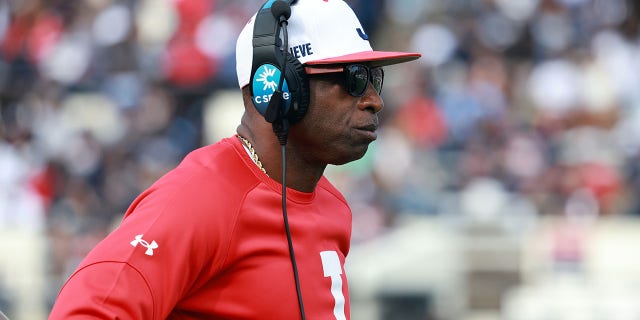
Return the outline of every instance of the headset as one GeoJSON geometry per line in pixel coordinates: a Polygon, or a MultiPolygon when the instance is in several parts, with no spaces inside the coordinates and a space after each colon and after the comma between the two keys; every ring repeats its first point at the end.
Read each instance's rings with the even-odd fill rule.
{"type": "Polygon", "coordinates": [[[253,48],[253,55],[250,85],[253,103],[256,108],[273,127],[280,140],[281,144],[286,144],[286,132],[289,126],[301,120],[306,112],[309,104],[309,86],[307,76],[303,66],[294,56],[289,54],[287,26],[291,11],[291,5],[298,1],[267,0],[256,15],[252,42],[253,48]],[[281,32],[284,39],[279,38],[281,32]]]}
{"type": "Polygon", "coordinates": [[[292,266],[300,314],[302,320],[306,319],[300,285],[300,281],[286,209],[286,148],[289,126],[301,120],[306,112],[309,104],[309,87],[307,75],[301,63],[293,56],[288,54],[288,34],[287,30],[288,20],[291,14],[291,5],[298,1],[268,0],[263,5],[256,15],[252,42],[253,50],[253,55],[250,85],[253,104],[266,121],[272,124],[273,130],[279,141],[282,151],[282,211],[290,258],[292,266]],[[279,37],[283,34],[283,42],[279,37]]]}

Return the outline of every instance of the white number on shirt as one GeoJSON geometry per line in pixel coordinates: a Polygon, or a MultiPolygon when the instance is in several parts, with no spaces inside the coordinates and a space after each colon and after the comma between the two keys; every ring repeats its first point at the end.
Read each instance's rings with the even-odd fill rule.
{"type": "Polygon", "coordinates": [[[320,251],[324,274],[324,277],[331,277],[331,292],[334,298],[335,305],[334,306],[334,315],[337,320],[346,320],[344,308],[345,306],[345,298],[342,289],[342,277],[341,279],[342,269],[338,255],[336,251],[320,251]]]}

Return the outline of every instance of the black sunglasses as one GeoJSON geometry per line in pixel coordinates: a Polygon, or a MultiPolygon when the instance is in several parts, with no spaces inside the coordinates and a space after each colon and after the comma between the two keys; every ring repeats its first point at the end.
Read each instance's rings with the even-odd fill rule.
{"type": "Polygon", "coordinates": [[[363,96],[368,86],[369,81],[372,84],[376,92],[380,94],[382,90],[384,77],[384,70],[380,67],[370,67],[363,64],[349,64],[339,67],[341,68],[331,67],[320,67],[306,68],[307,74],[313,75],[316,74],[325,74],[342,72],[345,80],[345,88],[349,94],[355,97],[359,97],[363,96]]]}

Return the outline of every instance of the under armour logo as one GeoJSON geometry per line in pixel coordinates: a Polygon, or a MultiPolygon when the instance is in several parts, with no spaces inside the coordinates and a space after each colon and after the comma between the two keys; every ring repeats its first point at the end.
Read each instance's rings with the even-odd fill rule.
{"type": "Polygon", "coordinates": [[[142,239],[143,234],[140,234],[135,237],[135,240],[131,241],[130,243],[133,247],[137,247],[138,243],[139,244],[148,249],[144,253],[149,256],[153,256],[154,252],[152,251],[157,248],[158,248],[158,244],[154,241],[150,242],[149,244],[146,240],[142,239]]]}
{"type": "Polygon", "coordinates": [[[369,38],[369,36],[365,33],[364,32],[361,28],[358,28],[356,29],[359,36],[364,40],[368,40],[369,38]]]}

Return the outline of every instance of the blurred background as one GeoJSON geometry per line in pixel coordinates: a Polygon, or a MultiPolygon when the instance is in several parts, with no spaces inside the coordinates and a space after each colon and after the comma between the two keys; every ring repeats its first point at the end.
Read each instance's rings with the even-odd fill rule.
{"type": "MultiPolygon", "coordinates": [[[[352,249],[345,268],[349,274],[353,320],[492,320],[640,320],[640,71],[640,2],[629,0],[347,0],[357,13],[376,50],[412,50],[423,53],[422,60],[386,68],[381,134],[363,160],[327,170],[327,175],[349,200],[354,216],[352,249]]],[[[189,151],[234,133],[243,109],[235,74],[235,40],[243,25],[264,1],[260,0],[0,0],[0,311],[12,319],[45,319],[60,287],[86,253],[117,225],[133,198],[179,162],[189,151]]]]}

